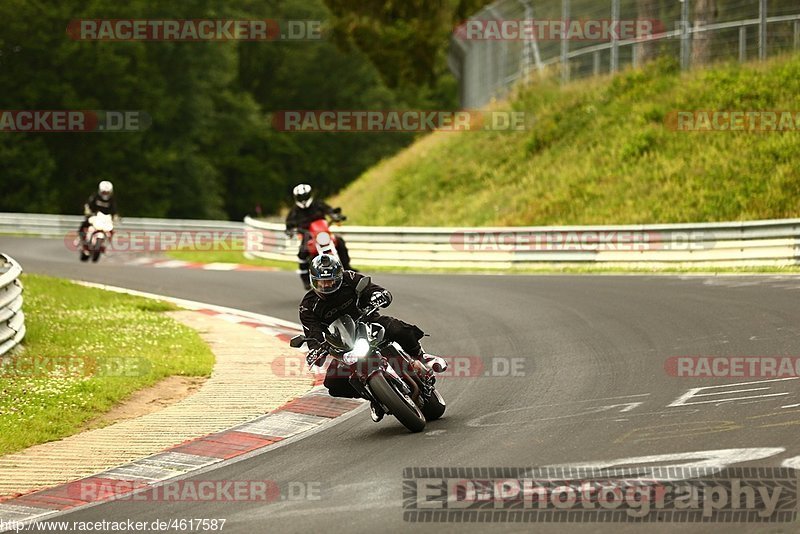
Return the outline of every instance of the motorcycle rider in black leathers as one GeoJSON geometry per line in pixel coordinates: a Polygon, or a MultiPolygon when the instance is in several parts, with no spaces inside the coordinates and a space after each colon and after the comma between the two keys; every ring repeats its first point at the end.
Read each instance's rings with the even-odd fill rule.
{"type": "Polygon", "coordinates": [[[79,228],[78,233],[79,243],[83,243],[85,239],[85,234],[89,224],[89,218],[99,212],[116,217],[117,213],[117,208],[116,201],[114,197],[113,184],[109,181],[104,181],[99,182],[98,190],[90,195],[84,206],[84,219],[79,228]]]}
{"type": "MultiPolygon", "coordinates": [[[[346,217],[341,214],[339,208],[333,208],[323,201],[314,199],[311,187],[307,184],[299,184],[293,190],[293,194],[295,205],[286,217],[286,234],[292,236],[298,231],[307,231],[312,222],[319,219],[323,219],[329,215],[334,222],[344,221],[346,217]]],[[[306,246],[310,235],[304,233],[298,252],[298,271],[307,291],[311,288],[309,280],[308,267],[309,253],[306,246]]],[[[344,269],[351,269],[349,255],[344,238],[337,233],[336,237],[336,249],[344,269]]]]}
{"type": "MultiPolygon", "coordinates": [[[[309,350],[307,361],[309,365],[323,365],[327,354],[323,346],[324,332],[331,323],[344,314],[354,318],[360,315],[359,307],[366,308],[369,304],[387,307],[392,301],[391,293],[377,284],[370,283],[360,296],[361,301],[357,303],[356,285],[364,276],[351,270],[345,270],[335,257],[321,254],[313,259],[309,268],[312,289],[306,293],[299,306],[299,317],[303,326],[309,350]]],[[[425,353],[418,341],[425,335],[419,327],[389,316],[380,316],[376,311],[369,321],[381,324],[385,330],[385,339],[398,342],[405,352],[423,363],[427,368],[437,372],[445,371],[447,364],[443,358],[425,353]]],[[[362,397],[349,382],[347,373],[340,369],[338,361],[334,361],[327,370],[324,385],[332,397],[358,398],[362,397]]],[[[371,414],[374,421],[379,421],[384,415],[383,407],[375,403],[371,403],[371,414]]]]}

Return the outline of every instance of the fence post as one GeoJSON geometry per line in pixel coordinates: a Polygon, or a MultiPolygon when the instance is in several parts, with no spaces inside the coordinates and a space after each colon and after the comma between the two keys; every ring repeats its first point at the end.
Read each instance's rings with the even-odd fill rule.
{"type": "Polygon", "coordinates": [[[600,73],[600,51],[594,51],[593,54],[593,75],[597,77],[600,73]]]}
{"type": "Polygon", "coordinates": [[[568,60],[569,44],[567,39],[568,35],[567,27],[570,14],[570,0],[562,0],[562,17],[561,17],[564,29],[561,38],[561,65],[562,69],[561,76],[561,82],[564,83],[568,82],[570,77],[568,60]]]}
{"type": "Polygon", "coordinates": [[[800,20],[796,20],[794,23],[794,50],[800,50],[800,20]]]}
{"type": "MultiPolygon", "coordinates": [[[[537,71],[541,72],[544,67],[541,58],[538,43],[538,37],[535,31],[530,40],[523,40],[524,45],[523,52],[523,63],[525,66],[525,77],[529,76],[531,69],[531,65],[536,64],[537,71]]],[[[524,7],[524,20],[530,22],[534,20],[533,11],[531,0],[520,0],[524,7]]]]}
{"type": "MultiPolygon", "coordinates": [[[[522,61],[523,69],[522,67],[523,74],[522,79],[526,81],[530,73],[533,62],[532,51],[532,42],[523,39],[522,61]]],[[[532,19],[531,15],[532,9],[530,4],[530,0],[520,0],[524,8],[524,20],[528,23],[532,19]]]]}
{"type": "Polygon", "coordinates": [[[745,25],[741,25],[739,28],[739,62],[744,63],[746,60],[746,56],[747,34],[747,29],[745,25]]]}
{"type": "Polygon", "coordinates": [[[681,4],[681,19],[680,23],[681,27],[680,48],[680,59],[681,69],[684,70],[688,69],[689,65],[689,36],[690,38],[689,29],[689,0],[680,0],[681,4]]]}
{"type": "Polygon", "coordinates": [[[766,57],[767,53],[767,0],[759,0],[759,16],[760,20],[759,25],[759,59],[763,61],[766,57]]]}
{"type": "MultiPolygon", "coordinates": [[[[618,36],[616,32],[613,32],[612,37],[611,48],[610,67],[611,73],[616,73],[618,70],[618,61],[619,53],[618,36]]],[[[620,0],[612,0],[611,24],[613,24],[619,20],[620,16],[620,0]]]]}

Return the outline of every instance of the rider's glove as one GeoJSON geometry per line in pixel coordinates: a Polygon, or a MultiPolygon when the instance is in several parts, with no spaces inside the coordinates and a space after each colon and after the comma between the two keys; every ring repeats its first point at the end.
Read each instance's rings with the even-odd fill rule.
{"type": "Polygon", "coordinates": [[[316,365],[314,364],[321,365],[324,363],[324,359],[327,355],[327,351],[322,347],[318,347],[318,348],[311,350],[307,355],[306,359],[309,366],[316,365]]]}
{"type": "Polygon", "coordinates": [[[373,293],[370,297],[370,305],[385,308],[390,304],[392,300],[392,296],[388,291],[382,290],[373,293]]]}

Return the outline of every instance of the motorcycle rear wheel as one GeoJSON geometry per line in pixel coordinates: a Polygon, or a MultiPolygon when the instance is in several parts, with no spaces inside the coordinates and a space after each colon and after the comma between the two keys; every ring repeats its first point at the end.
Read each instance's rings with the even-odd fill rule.
{"type": "Polygon", "coordinates": [[[425,428],[426,420],[424,416],[416,405],[408,397],[405,401],[401,396],[402,394],[394,389],[387,381],[383,374],[379,372],[373,375],[369,380],[369,385],[372,392],[375,396],[399,422],[412,432],[420,432],[425,428]]]}

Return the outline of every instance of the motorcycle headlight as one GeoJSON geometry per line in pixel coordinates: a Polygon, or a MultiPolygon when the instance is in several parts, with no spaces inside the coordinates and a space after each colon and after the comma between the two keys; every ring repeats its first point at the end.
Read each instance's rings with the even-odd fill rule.
{"type": "Polygon", "coordinates": [[[343,362],[349,365],[353,365],[360,359],[365,357],[369,353],[370,347],[369,342],[363,338],[358,338],[354,344],[353,349],[343,354],[342,358],[343,362]]]}
{"type": "Polygon", "coordinates": [[[316,241],[318,245],[322,246],[326,246],[330,244],[331,242],[331,238],[329,233],[327,232],[320,232],[316,237],[316,241]]]}

